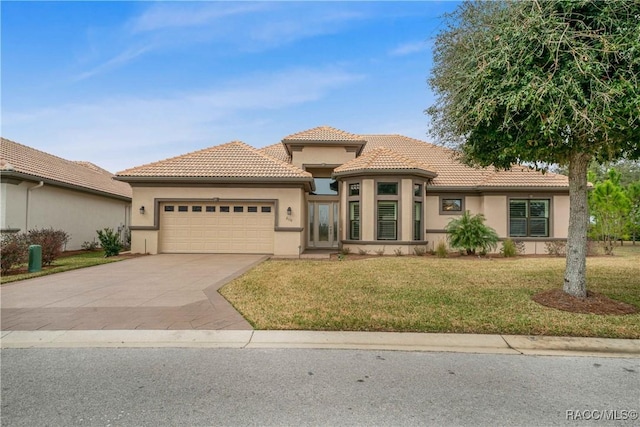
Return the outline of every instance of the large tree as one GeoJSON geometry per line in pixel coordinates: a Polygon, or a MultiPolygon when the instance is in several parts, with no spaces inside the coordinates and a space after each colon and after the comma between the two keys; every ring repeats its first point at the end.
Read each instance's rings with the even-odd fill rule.
{"type": "Polygon", "coordinates": [[[466,2],[446,18],[446,27],[437,36],[434,49],[434,64],[429,83],[436,96],[435,104],[426,111],[431,115],[433,133],[442,141],[451,141],[459,147],[463,160],[474,165],[508,168],[514,163],[568,165],[570,204],[570,215],[567,246],[567,256],[563,290],[573,296],[587,297],[586,262],[588,217],[587,200],[587,167],[592,160],[611,161],[622,157],[631,159],[640,157],[640,4],[637,0],[599,1],[534,1],[480,2],[466,2]]]}

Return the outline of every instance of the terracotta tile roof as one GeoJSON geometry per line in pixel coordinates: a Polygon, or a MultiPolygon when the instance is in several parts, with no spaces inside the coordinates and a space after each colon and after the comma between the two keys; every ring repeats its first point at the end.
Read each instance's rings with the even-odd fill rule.
{"type": "Polygon", "coordinates": [[[91,191],[108,194],[130,199],[132,195],[131,187],[125,183],[114,180],[111,173],[99,167],[88,162],[77,162],[64,159],[1,137],[0,152],[0,169],[3,173],[29,176],[36,180],[42,180],[91,191]]]}
{"type": "Polygon", "coordinates": [[[406,170],[419,171],[427,175],[432,176],[436,175],[434,168],[425,163],[414,160],[401,155],[397,152],[384,147],[379,147],[373,149],[358,157],[336,168],[333,172],[339,176],[353,173],[377,171],[399,171],[406,170]]]}
{"type": "Polygon", "coordinates": [[[549,173],[544,174],[534,169],[521,166],[514,166],[509,170],[497,171],[477,186],[481,188],[500,187],[568,187],[568,177],[564,175],[549,173]]]}
{"type": "Polygon", "coordinates": [[[280,142],[264,147],[258,150],[260,152],[280,160],[287,163],[291,163],[291,156],[287,152],[284,145],[280,142]]]}
{"type": "MultiPolygon", "coordinates": [[[[429,170],[438,173],[432,183],[431,188],[482,188],[517,187],[568,188],[568,179],[565,175],[546,174],[521,166],[515,166],[509,171],[498,171],[493,168],[472,168],[461,163],[457,158],[457,152],[453,150],[416,139],[400,135],[364,135],[358,136],[367,141],[362,151],[362,155],[353,161],[356,161],[374,150],[382,147],[395,152],[403,157],[429,166],[429,170]]],[[[261,150],[267,154],[288,162],[292,161],[283,144],[273,144],[261,150]]],[[[335,170],[340,171],[343,166],[335,170]]]]}
{"type": "Polygon", "coordinates": [[[117,173],[118,178],[137,177],[195,178],[266,178],[307,178],[311,182],[312,175],[293,165],[264,153],[240,141],[233,141],[228,143],[204,149],[168,159],[125,170],[117,173]]]}
{"type": "Polygon", "coordinates": [[[291,141],[311,141],[334,142],[364,142],[364,140],[361,136],[353,134],[334,128],[327,126],[322,126],[296,133],[283,138],[282,142],[285,143],[291,141]]]}

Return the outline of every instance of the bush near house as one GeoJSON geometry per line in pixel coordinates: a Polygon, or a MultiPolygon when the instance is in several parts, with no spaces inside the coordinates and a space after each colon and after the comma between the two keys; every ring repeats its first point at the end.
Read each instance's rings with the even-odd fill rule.
{"type": "Polygon", "coordinates": [[[0,238],[0,260],[1,274],[7,274],[10,270],[16,266],[27,262],[29,241],[28,243],[27,236],[23,233],[12,233],[8,234],[3,234],[0,238]]]}
{"type": "Polygon", "coordinates": [[[469,211],[466,211],[460,218],[452,219],[446,227],[449,243],[452,248],[459,249],[464,249],[468,255],[475,255],[477,250],[482,255],[496,249],[499,237],[494,229],[484,224],[485,217],[481,214],[471,215],[469,211]]]}
{"type": "Polygon", "coordinates": [[[39,245],[42,249],[42,261],[43,265],[49,265],[62,254],[65,244],[70,240],[70,235],[62,230],[54,230],[52,227],[47,229],[37,229],[29,230],[27,234],[27,239],[30,245],[39,245]]]}
{"type": "Polygon", "coordinates": [[[119,255],[120,251],[122,250],[122,246],[119,234],[110,228],[105,228],[102,230],[96,230],[98,238],[105,253],[105,257],[115,256],[119,255]]]}

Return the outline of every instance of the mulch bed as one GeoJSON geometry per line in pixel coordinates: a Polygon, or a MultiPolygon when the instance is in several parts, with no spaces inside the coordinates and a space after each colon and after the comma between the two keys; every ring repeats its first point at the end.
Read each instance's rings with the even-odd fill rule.
{"type": "Polygon", "coordinates": [[[568,312],[589,314],[606,315],[623,315],[636,313],[638,310],[635,306],[619,301],[614,300],[602,294],[594,292],[588,291],[586,298],[578,298],[570,295],[559,289],[554,289],[545,291],[532,296],[532,300],[542,305],[568,312]]]}

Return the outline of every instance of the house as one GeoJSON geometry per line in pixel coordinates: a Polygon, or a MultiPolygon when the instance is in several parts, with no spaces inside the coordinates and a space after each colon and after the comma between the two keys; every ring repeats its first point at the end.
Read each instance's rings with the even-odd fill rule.
{"type": "Polygon", "coordinates": [[[289,135],[280,142],[260,149],[235,141],[119,172],[116,179],[129,183],[133,189],[132,251],[147,253],[260,253],[294,257],[306,250],[325,248],[350,248],[355,254],[359,250],[412,253],[416,245],[430,249],[447,236],[444,230],[449,220],[467,210],[485,215],[488,224],[503,238],[511,237],[524,242],[527,253],[544,253],[545,241],[566,239],[569,213],[568,180],[566,176],[540,173],[525,167],[516,166],[507,171],[470,168],[456,160],[454,151],[400,135],[357,135],[324,126],[289,135]]]}
{"type": "Polygon", "coordinates": [[[1,187],[0,218],[0,226],[2,233],[25,231],[32,229],[51,228],[65,230],[71,237],[66,246],[67,250],[81,249],[82,242],[93,241],[97,238],[96,230],[107,227],[123,231],[130,225],[131,211],[131,188],[128,184],[114,180],[111,173],[91,163],[66,160],[7,139],[2,137],[0,147],[0,183],[1,187]]]}

